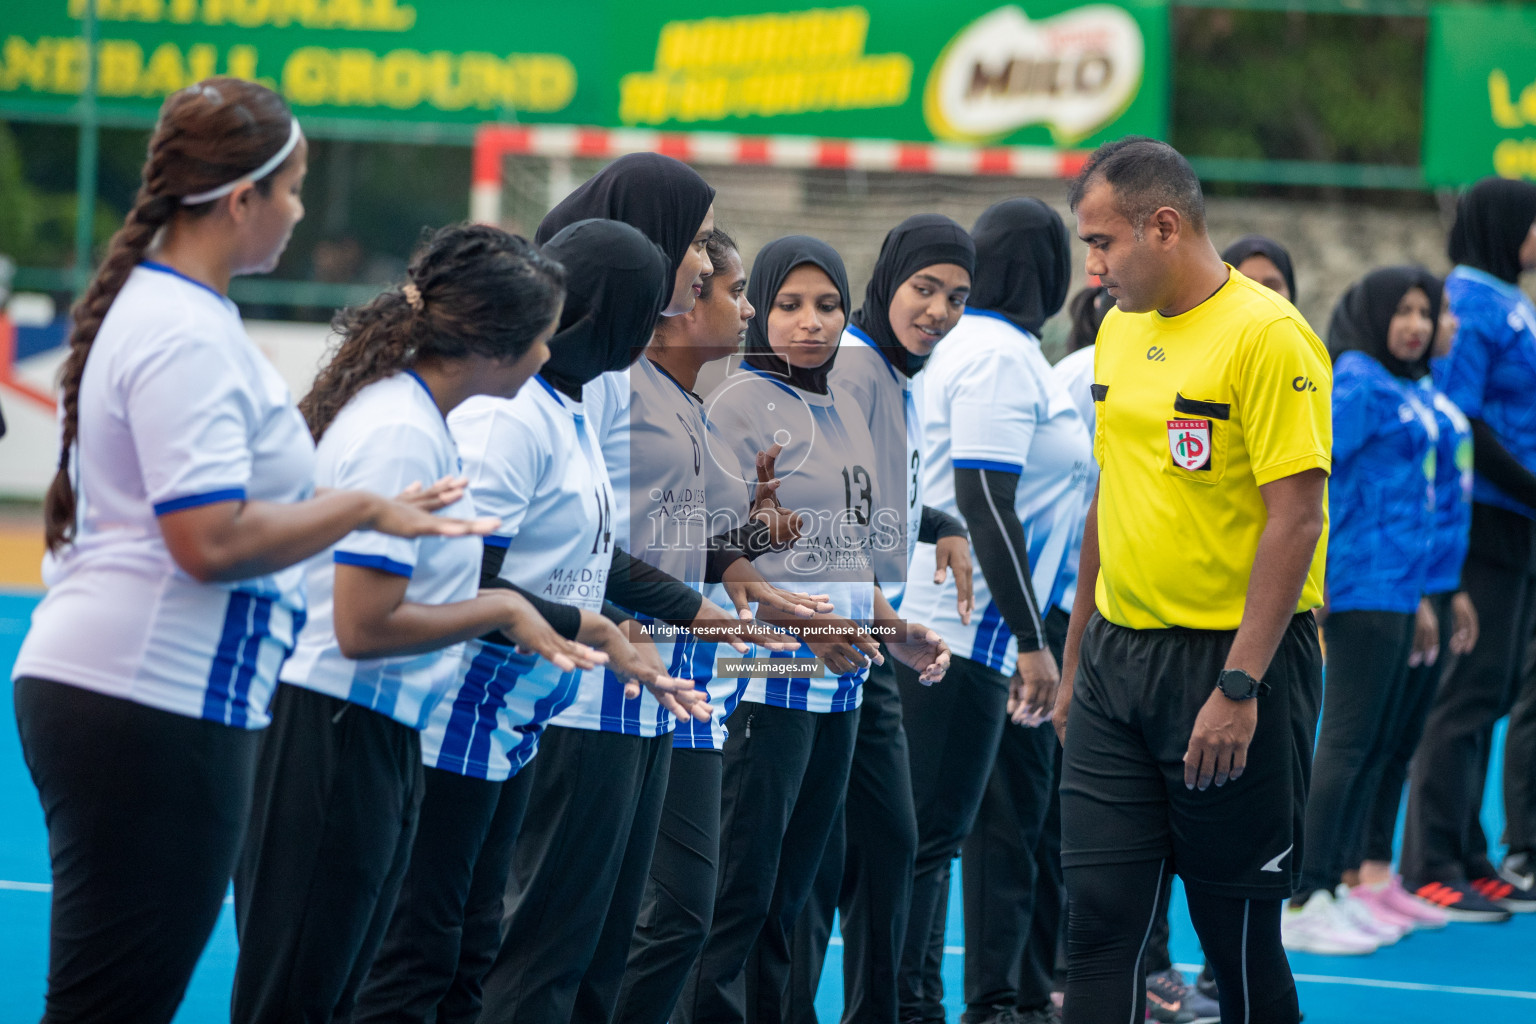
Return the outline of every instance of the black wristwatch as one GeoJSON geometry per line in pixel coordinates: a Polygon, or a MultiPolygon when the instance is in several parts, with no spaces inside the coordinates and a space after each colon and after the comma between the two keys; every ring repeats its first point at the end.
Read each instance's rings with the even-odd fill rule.
{"type": "Polygon", "coordinates": [[[1267,694],[1270,686],[1241,669],[1226,669],[1221,672],[1218,678],[1218,687],[1226,698],[1236,701],[1243,701],[1267,694]]]}

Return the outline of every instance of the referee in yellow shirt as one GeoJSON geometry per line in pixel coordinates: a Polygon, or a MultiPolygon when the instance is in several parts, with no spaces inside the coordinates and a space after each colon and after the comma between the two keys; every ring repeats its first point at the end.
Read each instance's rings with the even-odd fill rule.
{"type": "Polygon", "coordinates": [[[1282,903],[1293,891],[1321,684],[1321,657],[1312,609],[1322,603],[1327,480],[1331,446],[1331,367],[1326,349],[1292,305],[1223,263],[1205,233],[1203,194],[1188,161],[1165,143],[1130,136],[1094,152],[1069,192],[1090,274],[1098,275],[1116,302],[1100,329],[1095,360],[1099,489],[1087,520],[1055,719],[1063,738],[1062,861],[1071,898],[1066,1024],[1121,1024],[1143,1019],[1145,947],[1165,875],[1176,871],[1185,881],[1191,917],[1218,980],[1224,1024],[1297,1024],[1299,1003],[1279,934],[1282,903]]]}

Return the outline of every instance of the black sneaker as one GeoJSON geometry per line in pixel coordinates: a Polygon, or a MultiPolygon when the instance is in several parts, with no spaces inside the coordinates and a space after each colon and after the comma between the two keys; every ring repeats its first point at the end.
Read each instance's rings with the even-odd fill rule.
{"type": "Polygon", "coordinates": [[[1527,913],[1536,912],[1536,890],[1519,889],[1498,875],[1473,880],[1470,885],[1488,900],[1512,913],[1527,913]]]}
{"type": "Polygon", "coordinates": [[[1010,1005],[994,1005],[969,1008],[962,1013],[960,1020],[962,1024],[1017,1024],[1019,1017],[1017,1009],[1010,1005]]]}
{"type": "Polygon", "coordinates": [[[1165,1024],[1192,1024],[1196,1015],[1187,1008],[1189,990],[1180,973],[1175,968],[1171,968],[1146,977],[1146,1003],[1148,1019],[1165,1024]]]}
{"type": "Polygon", "coordinates": [[[1027,1010],[1021,1009],[1017,1011],[1015,1019],[1019,1024],[1062,1024],[1061,1010],[1053,1004],[1049,1004],[1045,1007],[1027,1010]]]}
{"type": "Polygon", "coordinates": [[[1426,900],[1443,910],[1450,921],[1472,923],[1501,923],[1510,919],[1511,913],[1501,905],[1490,900],[1471,884],[1463,881],[1453,882],[1429,882],[1412,891],[1414,895],[1426,900]]]}

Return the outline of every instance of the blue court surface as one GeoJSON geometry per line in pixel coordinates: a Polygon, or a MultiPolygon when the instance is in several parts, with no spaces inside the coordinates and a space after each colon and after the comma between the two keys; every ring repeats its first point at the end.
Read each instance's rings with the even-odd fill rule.
{"type": "MultiPolygon", "coordinates": [[[[1502,925],[1452,925],[1440,932],[1414,934],[1394,947],[1364,958],[1293,957],[1307,1024],[1461,1024],[1536,1024],[1536,913],[1502,925]]],[[[42,817],[18,747],[9,687],[0,685],[0,910],[0,1024],[33,1024],[41,1015],[47,959],[49,868],[42,817]]],[[[177,1021],[186,1024],[227,1021],[229,992],[236,952],[231,910],[228,906],[193,979],[177,1021]]],[[[0,663],[8,673],[37,597],[24,594],[0,594],[0,663]]],[[[950,1021],[959,1019],[963,942],[958,887],[952,896],[944,974],[950,1021]]],[[[837,1021],[841,1008],[841,948],[832,946],[816,1008],[823,1023],[837,1021]]],[[[1173,926],[1173,956],[1189,971],[1197,970],[1200,953],[1187,918],[1179,912],[1173,926]]],[[[1484,814],[1490,836],[1498,836],[1501,824],[1498,792],[1490,792],[1484,814]]]]}

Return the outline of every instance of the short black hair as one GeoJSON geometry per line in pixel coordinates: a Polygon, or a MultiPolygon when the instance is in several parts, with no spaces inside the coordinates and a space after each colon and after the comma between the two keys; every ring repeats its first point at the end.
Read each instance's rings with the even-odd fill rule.
{"type": "Polygon", "coordinates": [[[1205,202],[1199,179],[1186,159],[1169,144],[1143,136],[1128,136],[1101,146],[1093,152],[1069,188],[1068,199],[1070,208],[1075,212],[1090,184],[1099,178],[1114,188],[1116,210],[1131,223],[1137,238],[1141,237],[1145,223],[1158,208],[1170,207],[1199,232],[1205,232],[1205,202]]]}

